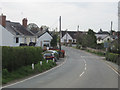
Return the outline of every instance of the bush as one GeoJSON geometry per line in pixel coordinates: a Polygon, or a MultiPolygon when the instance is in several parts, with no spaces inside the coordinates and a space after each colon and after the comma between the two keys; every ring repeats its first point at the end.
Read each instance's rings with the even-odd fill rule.
{"type": "Polygon", "coordinates": [[[111,61],[115,63],[119,64],[120,60],[119,62],[119,57],[120,55],[119,54],[111,53],[106,53],[106,60],[111,61]]]}
{"type": "Polygon", "coordinates": [[[6,69],[11,72],[12,71],[13,71],[23,66],[31,65],[33,63],[38,63],[38,61],[43,60],[42,51],[43,50],[39,47],[34,47],[30,46],[32,47],[2,47],[2,68],[5,69],[6,69]]]}

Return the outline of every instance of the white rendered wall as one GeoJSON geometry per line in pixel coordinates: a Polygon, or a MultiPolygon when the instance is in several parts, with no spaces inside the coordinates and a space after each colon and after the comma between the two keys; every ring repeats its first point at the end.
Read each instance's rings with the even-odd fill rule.
{"type": "Polygon", "coordinates": [[[67,37],[67,41],[68,43],[70,38],[71,39],[73,43],[73,40],[71,36],[67,33],[67,34],[64,35],[61,39],[61,43],[64,43],[64,41],[67,37]]]}
{"type": "Polygon", "coordinates": [[[36,46],[44,47],[43,46],[45,44],[49,44],[50,47],[51,38],[52,39],[51,35],[47,32],[41,36],[37,39],[36,46]],[[45,41],[50,41],[48,42],[43,42],[45,41]],[[42,45],[41,44],[42,41],[42,45]]]}

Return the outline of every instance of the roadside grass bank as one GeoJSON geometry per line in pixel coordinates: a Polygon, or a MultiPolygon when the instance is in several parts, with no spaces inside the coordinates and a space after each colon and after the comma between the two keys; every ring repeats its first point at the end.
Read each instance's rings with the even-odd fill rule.
{"type": "Polygon", "coordinates": [[[24,78],[28,76],[33,75],[40,73],[41,73],[52,68],[56,66],[56,63],[52,61],[54,60],[48,60],[48,64],[46,60],[45,59],[42,63],[42,65],[40,65],[40,63],[35,64],[34,68],[33,70],[31,65],[24,66],[14,71],[10,72],[6,69],[3,69],[2,72],[2,84],[7,84],[7,83],[15,80],[24,78]]]}

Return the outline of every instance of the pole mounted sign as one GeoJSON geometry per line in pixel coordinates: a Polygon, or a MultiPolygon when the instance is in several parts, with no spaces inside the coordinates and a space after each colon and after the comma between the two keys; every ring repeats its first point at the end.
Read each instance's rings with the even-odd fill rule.
{"type": "Polygon", "coordinates": [[[108,48],[109,47],[109,43],[108,42],[104,42],[104,48],[108,48]]]}

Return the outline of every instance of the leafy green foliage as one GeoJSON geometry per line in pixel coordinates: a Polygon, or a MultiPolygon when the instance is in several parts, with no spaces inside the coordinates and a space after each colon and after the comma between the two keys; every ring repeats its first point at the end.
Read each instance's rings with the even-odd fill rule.
{"type": "Polygon", "coordinates": [[[106,60],[111,61],[118,64],[120,63],[120,54],[110,53],[106,53],[106,60]]]}
{"type": "Polygon", "coordinates": [[[3,69],[7,69],[9,71],[13,71],[23,66],[31,65],[33,63],[38,63],[38,61],[43,60],[42,51],[43,50],[39,47],[2,47],[2,67],[3,69]]]}
{"type": "Polygon", "coordinates": [[[87,34],[83,34],[78,36],[77,41],[77,45],[79,45],[77,46],[82,45],[82,47],[87,47],[96,48],[97,43],[96,42],[97,40],[95,34],[93,30],[89,29],[87,34]]]}
{"type": "Polygon", "coordinates": [[[53,38],[51,41],[51,45],[52,47],[56,47],[57,45],[57,34],[55,34],[54,33],[53,38]]]}

